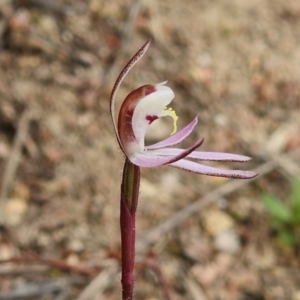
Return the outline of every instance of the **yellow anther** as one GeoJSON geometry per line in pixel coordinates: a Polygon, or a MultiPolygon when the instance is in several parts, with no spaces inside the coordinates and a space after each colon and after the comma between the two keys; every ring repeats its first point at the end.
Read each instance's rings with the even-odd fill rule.
{"type": "Polygon", "coordinates": [[[170,116],[173,120],[173,130],[171,134],[172,135],[177,132],[177,124],[178,116],[177,116],[175,111],[171,108],[167,108],[167,106],[163,111],[163,115],[166,116],[170,116]]]}

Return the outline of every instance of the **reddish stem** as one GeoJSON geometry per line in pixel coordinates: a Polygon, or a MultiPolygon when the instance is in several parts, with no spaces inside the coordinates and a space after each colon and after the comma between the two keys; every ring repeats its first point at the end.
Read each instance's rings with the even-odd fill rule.
{"type": "Polygon", "coordinates": [[[140,178],[140,171],[139,167],[135,166],[127,159],[126,159],[124,167],[121,189],[120,221],[121,235],[122,263],[122,300],[132,300],[133,296],[134,280],[133,275],[135,255],[135,214],[137,206],[138,201],[140,178]]]}
{"type": "Polygon", "coordinates": [[[122,280],[121,278],[122,286],[123,300],[131,300],[133,297],[133,287],[134,283],[133,278],[133,274],[135,251],[135,216],[131,215],[126,204],[125,200],[121,196],[121,216],[120,220],[121,230],[122,255],[122,280]]]}

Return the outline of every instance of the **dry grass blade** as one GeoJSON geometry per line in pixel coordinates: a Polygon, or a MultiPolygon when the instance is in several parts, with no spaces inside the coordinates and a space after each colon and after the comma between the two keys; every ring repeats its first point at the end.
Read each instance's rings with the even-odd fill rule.
{"type": "Polygon", "coordinates": [[[194,282],[196,281],[190,278],[188,276],[185,281],[185,283],[186,287],[189,292],[190,296],[191,294],[192,299],[199,300],[208,300],[208,299],[205,295],[201,287],[198,283],[194,282]]]}
{"type": "Polygon", "coordinates": [[[116,277],[118,273],[118,268],[116,264],[113,265],[101,271],[97,277],[91,281],[91,282],[83,291],[76,300],[90,300],[105,299],[104,291],[115,282],[111,279],[117,278],[116,277]]]}
{"type": "Polygon", "coordinates": [[[0,223],[5,223],[5,218],[2,214],[3,210],[2,208],[10,191],[18,166],[20,162],[21,155],[21,151],[26,139],[31,118],[32,118],[32,113],[29,111],[25,111],[22,115],[19,122],[11,153],[6,163],[4,171],[3,179],[1,184],[0,201],[0,223]]]}

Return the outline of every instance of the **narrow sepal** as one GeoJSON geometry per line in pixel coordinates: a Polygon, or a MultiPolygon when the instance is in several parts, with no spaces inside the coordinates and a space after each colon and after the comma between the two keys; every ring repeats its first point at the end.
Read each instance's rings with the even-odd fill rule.
{"type": "MultiPolygon", "coordinates": [[[[250,160],[251,160],[251,158],[247,156],[235,154],[218,152],[209,152],[197,151],[193,151],[192,153],[185,157],[187,158],[204,161],[213,161],[234,162],[246,162],[250,160]]],[[[153,154],[162,156],[166,156],[177,155],[183,150],[179,148],[164,148],[162,149],[155,150],[154,149],[153,154]]]]}
{"type": "Polygon", "coordinates": [[[137,52],[129,61],[123,69],[119,75],[113,87],[110,98],[110,112],[115,132],[120,147],[123,151],[125,153],[121,142],[118,133],[117,126],[115,118],[115,110],[114,112],[115,104],[115,100],[116,94],[122,82],[126,76],[133,67],[143,56],[146,52],[151,43],[151,39],[149,39],[137,52]]]}
{"type": "Polygon", "coordinates": [[[156,156],[155,154],[151,155],[151,150],[141,153],[137,154],[129,159],[130,159],[132,163],[137,165],[141,167],[154,167],[162,165],[171,164],[171,163],[179,160],[185,157],[195,150],[197,148],[203,143],[204,139],[202,139],[197,141],[194,145],[187,149],[182,149],[181,152],[176,155],[172,156],[156,156]]]}
{"type": "Polygon", "coordinates": [[[250,179],[257,176],[257,173],[251,171],[233,170],[227,170],[203,165],[196,162],[191,161],[183,159],[181,160],[180,160],[170,164],[170,166],[200,174],[205,175],[221,177],[233,178],[240,179],[250,179]]]}

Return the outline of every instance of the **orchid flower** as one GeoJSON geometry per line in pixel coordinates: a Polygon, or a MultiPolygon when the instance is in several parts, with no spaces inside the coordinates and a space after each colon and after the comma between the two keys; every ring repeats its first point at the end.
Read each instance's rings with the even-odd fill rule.
{"type": "Polygon", "coordinates": [[[167,165],[200,174],[214,176],[244,179],[248,179],[256,176],[257,174],[250,171],[230,170],[226,170],[208,166],[198,163],[198,161],[213,161],[246,162],[252,158],[246,156],[226,153],[194,151],[203,143],[203,139],[199,139],[196,143],[187,149],[183,149],[171,147],[179,143],[187,137],[194,129],[198,121],[197,115],[191,122],[178,132],[176,124],[178,118],[175,111],[168,106],[172,101],[174,97],[174,93],[171,88],[167,87],[165,82],[154,85],[145,85],[133,91],[126,97],[121,106],[118,116],[118,121],[116,122],[114,113],[115,100],[115,96],[120,85],[126,75],[135,64],[146,52],[150,44],[150,39],[133,57],[125,67],[119,76],[112,91],[110,104],[111,114],[117,139],[120,147],[130,162],[139,167],[154,167],[162,165],[167,165]],[[147,146],[145,144],[145,134],[150,124],[154,121],[165,116],[170,116],[173,120],[174,129],[171,136],[160,142],[147,146]]]}
{"type": "Polygon", "coordinates": [[[250,160],[250,157],[234,154],[211,152],[201,152],[195,150],[203,143],[203,139],[199,139],[190,147],[186,149],[175,148],[174,146],[182,141],[191,134],[197,124],[198,120],[197,116],[187,125],[177,132],[177,124],[178,117],[172,108],[168,107],[174,97],[172,89],[166,86],[166,82],[154,85],[148,84],[137,89],[132,92],[126,97],[121,106],[118,115],[118,121],[115,117],[115,98],[119,87],[125,77],[138,60],[144,55],[151,43],[150,39],[131,59],[119,75],[113,88],[110,99],[110,110],[114,128],[118,143],[126,158],[124,166],[121,186],[120,217],[122,260],[122,274],[121,278],[122,286],[122,300],[132,300],[134,283],[133,277],[135,250],[135,215],[138,202],[140,178],[140,167],[154,167],[162,165],[166,165],[205,175],[245,179],[254,177],[258,174],[250,171],[230,170],[219,169],[198,163],[200,161],[227,161],[244,162],[250,160]],[[145,145],[145,135],[148,128],[151,123],[158,119],[167,116],[173,118],[173,125],[174,129],[170,136],[163,140],[152,145],[145,145]]]}

